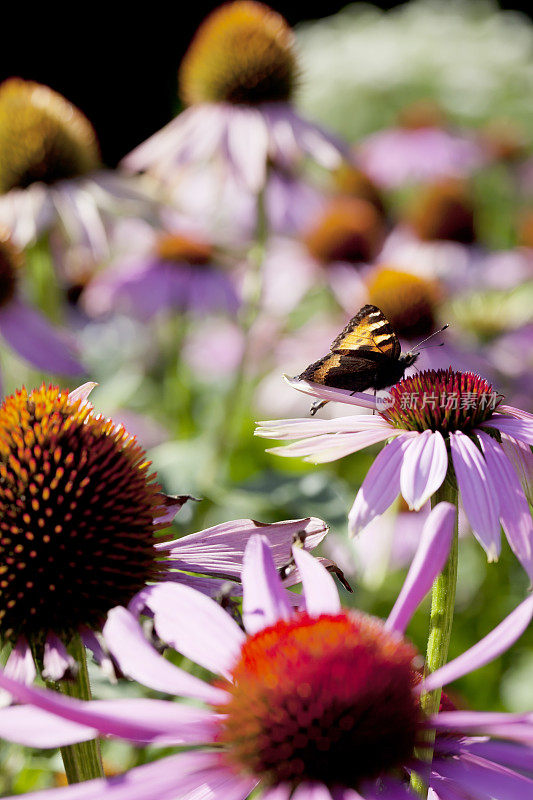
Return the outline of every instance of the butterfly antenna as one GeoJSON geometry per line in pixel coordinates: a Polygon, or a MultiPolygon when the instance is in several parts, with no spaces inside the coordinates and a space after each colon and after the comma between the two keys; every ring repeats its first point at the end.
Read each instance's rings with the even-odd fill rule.
{"type": "MultiPolygon", "coordinates": [[[[449,327],[448,323],[444,325],[437,331],[436,331],[429,336],[424,339],[415,346],[412,350],[412,352],[419,350],[421,344],[423,344],[436,335],[438,335],[449,327]]],[[[441,346],[445,343],[440,343],[442,344],[436,345],[437,346],[441,346]]],[[[426,349],[428,348],[423,348],[426,349]]]]}

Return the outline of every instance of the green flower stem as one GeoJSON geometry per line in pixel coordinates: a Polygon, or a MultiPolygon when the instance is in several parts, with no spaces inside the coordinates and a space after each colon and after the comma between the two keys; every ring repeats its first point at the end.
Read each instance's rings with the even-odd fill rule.
{"type": "MultiPolygon", "coordinates": [[[[458,502],[457,491],[446,480],[433,497],[432,505],[434,506],[443,501],[451,502],[456,508],[454,532],[448,560],[443,570],[434,581],[432,589],[430,618],[424,675],[430,674],[443,666],[447,661],[454,612],[457,576],[458,550],[458,502]]],[[[439,712],[442,691],[440,688],[421,695],[421,706],[426,716],[431,716],[439,712]]],[[[416,755],[428,764],[432,762],[435,739],[435,730],[426,730],[416,755]]],[[[411,781],[412,787],[423,797],[427,797],[427,785],[419,775],[413,774],[411,781]]]]}
{"type": "MultiPolygon", "coordinates": [[[[104,777],[99,740],[93,739],[88,741],[66,746],[60,748],[68,783],[73,784],[96,778],[104,777]]],[[[70,697],[85,700],[92,699],[88,673],[85,648],[78,634],[69,648],[70,653],[76,661],[79,670],[74,681],[62,681],[52,684],[52,687],[70,697]]]]}
{"type": "Polygon", "coordinates": [[[26,250],[26,268],[30,278],[32,298],[36,306],[50,319],[56,323],[60,323],[62,316],[63,301],[51,255],[48,237],[44,236],[32,246],[26,250]]]}

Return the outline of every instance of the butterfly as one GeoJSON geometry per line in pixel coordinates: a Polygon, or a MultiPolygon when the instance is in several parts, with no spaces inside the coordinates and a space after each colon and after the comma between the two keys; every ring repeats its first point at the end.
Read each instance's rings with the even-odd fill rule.
{"type": "MultiPolygon", "coordinates": [[[[412,350],[402,354],[399,340],[390,323],[380,309],[373,305],[364,305],[331,344],[330,353],[310,365],[297,377],[301,380],[309,381],[331,387],[350,390],[355,393],[371,388],[375,390],[384,389],[400,380],[408,367],[414,364],[420,353],[412,350]]],[[[313,404],[311,410],[312,415],[328,401],[323,401],[313,404]]]]}

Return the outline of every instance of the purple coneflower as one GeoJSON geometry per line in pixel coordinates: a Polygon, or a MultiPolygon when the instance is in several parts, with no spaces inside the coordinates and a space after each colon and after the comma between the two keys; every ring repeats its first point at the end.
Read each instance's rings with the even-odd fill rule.
{"type": "Polygon", "coordinates": [[[234,177],[242,187],[255,195],[265,186],[269,164],[294,169],[307,155],[329,170],[341,164],[342,145],[317,126],[301,118],[290,104],[297,83],[298,69],[293,33],[283,18],[265,5],[251,0],[237,0],[215,10],[201,25],[182,63],[180,71],[180,91],[183,101],[190,107],[164,128],[134,150],[122,163],[131,171],[148,171],[164,182],[172,182],[176,173],[185,166],[213,162],[234,177]]]}
{"type": "Polygon", "coordinates": [[[164,310],[190,311],[200,314],[221,310],[235,313],[240,303],[227,268],[221,265],[222,258],[206,235],[182,223],[178,225],[172,220],[158,232],[142,219],[124,221],[119,236],[129,242],[108,268],[96,274],[84,291],[81,300],[86,311],[93,317],[114,312],[126,312],[146,321],[164,310]]]}
{"type": "Polygon", "coordinates": [[[12,242],[7,232],[0,229],[0,334],[17,354],[42,371],[68,375],[82,375],[85,371],[83,365],[75,358],[73,348],[69,343],[66,335],[51,326],[47,319],[24,300],[20,290],[19,276],[23,266],[24,256],[12,242]]]}
{"type": "Polygon", "coordinates": [[[0,408],[0,612],[2,645],[12,645],[7,670],[30,683],[36,675],[34,656],[45,677],[57,681],[74,666],[67,647],[78,634],[100,662],[110,664],[95,633],[100,630],[110,607],[127,603],[151,581],[167,580],[189,584],[213,595],[239,580],[245,543],[257,529],[270,538],[280,569],[290,561],[290,546],[296,535],[309,547],[315,547],[328,530],[323,522],[311,518],[263,526],[250,520],[236,520],[173,542],[155,537],[168,526],[187,497],[170,498],[162,493],[142,448],[122,426],[96,412],[86,398],[95,384],[86,384],[70,394],[55,387],[22,390],[7,398],[0,408]]]}
{"type": "Polygon", "coordinates": [[[450,176],[461,177],[468,175],[483,163],[484,157],[481,147],[472,139],[446,129],[438,109],[430,103],[422,101],[404,110],[400,117],[398,126],[374,133],[358,145],[355,152],[356,163],[382,188],[393,188],[410,183],[428,182],[437,178],[450,176]]]}
{"type": "MultiPolygon", "coordinates": [[[[446,483],[459,491],[470,526],[492,562],[500,553],[500,523],[504,530],[510,546],[533,581],[533,522],[519,477],[506,453],[508,448],[519,453],[520,443],[533,445],[533,415],[502,403],[503,399],[487,381],[471,373],[456,372],[449,370],[430,370],[403,379],[390,389],[385,405],[378,403],[376,416],[361,415],[328,420],[294,419],[263,422],[256,433],[267,438],[300,439],[295,443],[268,451],[287,456],[299,456],[316,463],[332,461],[379,442],[390,440],[374,461],[357,495],[349,515],[350,532],[355,534],[388,508],[400,493],[412,509],[418,510],[446,483]]],[[[371,407],[376,405],[371,396],[310,384],[293,379],[291,385],[318,398],[371,407]]]]}
{"type": "Polygon", "coordinates": [[[244,554],[244,630],[215,603],[186,587],[161,585],[153,597],[154,626],[160,638],[217,677],[212,683],[196,678],[163,659],[147,641],[134,615],[123,607],[111,611],[104,631],[107,643],[124,674],[156,690],[203,702],[207,707],[153,699],[82,702],[25,686],[0,673],[0,685],[25,705],[0,710],[0,731],[7,739],[35,747],[71,744],[99,734],[125,738],[136,744],[181,745],[192,749],[131,770],[122,776],[29,795],[50,800],[74,798],[144,799],[207,796],[215,800],[243,800],[254,793],[268,800],[376,800],[407,800],[416,796],[408,787],[413,770],[426,776],[436,799],[463,796],[485,800],[488,785],[495,800],[528,795],[533,789],[530,776],[532,716],[458,711],[443,697],[440,713],[429,716],[421,709],[420,696],[485,665],[510,647],[526,628],[533,613],[533,598],[528,598],[483,640],[423,682],[416,650],[403,636],[408,622],[444,562],[453,527],[453,508],[445,502],[434,509],[427,523],[418,554],[387,622],[353,610],[343,611],[332,577],[309,555],[296,546],[292,550],[304,584],[303,605],[295,611],[283,587],[264,537],[252,537],[244,554]],[[431,770],[415,751],[427,734],[437,735],[431,770]],[[483,739],[466,736],[471,730],[484,734],[483,739]]]}
{"type": "Polygon", "coordinates": [[[146,206],[146,198],[135,189],[131,179],[102,169],[98,144],[94,130],[85,116],[62,96],[45,85],[10,77],[0,85],[0,222],[12,231],[15,242],[22,247],[32,244],[46,231],[58,232],[71,244],[83,246],[97,259],[108,253],[106,223],[110,208],[127,207],[130,212],[135,208],[139,214],[146,206]]]}

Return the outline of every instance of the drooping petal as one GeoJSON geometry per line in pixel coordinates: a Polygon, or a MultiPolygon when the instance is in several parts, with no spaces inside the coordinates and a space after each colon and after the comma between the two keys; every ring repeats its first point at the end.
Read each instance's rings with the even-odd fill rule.
{"type": "MultiPolygon", "coordinates": [[[[155,630],[162,640],[195,662],[216,674],[229,675],[231,667],[239,655],[244,635],[234,620],[213,600],[188,586],[176,583],[165,582],[152,587],[146,603],[153,614],[155,630]]],[[[227,695],[218,688],[219,702],[223,702],[227,695]]],[[[213,687],[206,685],[210,691],[214,691],[213,687]]]]}
{"type": "Polygon", "coordinates": [[[226,136],[228,154],[234,166],[238,177],[253,194],[257,195],[265,183],[268,147],[268,132],[264,117],[260,111],[251,107],[232,108],[232,116],[227,127],[226,136]]]}
{"type": "Polygon", "coordinates": [[[526,571],[531,581],[533,581],[533,521],[529,507],[518,477],[512,465],[499,444],[487,434],[479,431],[478,435],[486,462],[492,476],[499,503],[499,516],[511,548],[526,571]]]}
{"type": "Polygon", "coordinates": [[[192,572],[240,578],[245,548],[251,536],[258,533],[267,537],[276,568],[281,568],[291,560],[291,547],[295,538],[301,540],[306,550],[314,549],[326,535],[328,528],[326,522],[313,517],[268,524],[249,519],[233,520],[173,541],[155,545],[160,552],[166,551],[176,568],[192,572]]]}
{"type": "Polygon", "coordinates": [[[288,784],[278,784],[277,786],[267,789],[261,795],[262,800],[289,800],[291,795],[292,787],[288,784]]]}
{"type": "MultiPolygon", "coordinates": [[[[124,674],[133,679],[151,688],[174,695],[200,699],[212,704],[223,703],[227,697],[225,692],[182,670],[165,659],[146,641],[142,629],[133,615],[126,608],[118,607],[110,611],[104,629],[104,635],[109,649],[124,674]]],[[[160,622],[158,616],[158,634],[161,626],[165,630],[164,622],[160,622]]],[[[172,599],[168,596],[172,592],[167,592],[168,603],[172,599]]],[[[168,589],[176,588],[172,586],[168,589]]]]}
{"type": "Polygon", "coordinates": [[[430,513],[424,525],[420,543],[400,593],[386,623],[386,627],[403,633],[414,612],[431,587],[436,576],[442,571],[450,550],[456,510],[452,503],[440,502],[430,513]]]}
{"type": "Polygon", "coordinates": [[[499,506],[495,488],[486,462],[479,450],[469,437],[460,432],[450,433],[450,442],[452,459],[463,504],[468,520],[476,537],[486,552],[489,562],[498,559],[501,545],[500,538],[499,506]]]}
{"type": "Polygon", "coordinates": [[[533,453],[530,446],[513,438],[506,435],[502,435],[501,440],[501,446],[516,471],[528,501],[533,504],[533,453]]]}
{"type": "Polygon", "coordinates": [[[341,609],[339,595],[333,579],[329,573],[317,560],[297,546],[293,546],[293,556],[301,578],[305,600],[305,606],[308,613],[312,616],[319,616],[323,614],[338,614],[341,609]]]}
{"type": "Polygon", "coordinates": [[[36,669],[31,649],[27,641],[24,637],[19,637],[8,658],[4,668],[4,671],[7,676],[26,684],[31,685],[35,679],[36,675],[36,669]]]}
{"type": "Polygon", "coordinates": [[[95,661],[111,683],[116,683],[116,678],[115,669],[112,660],[109,655],[104,649],[98,637],[95,632],[88,628],[81,628],[79,631],[81,638],[86,648],[90,650],[95,661]]]}
{"type": "Polygon", "coordinates": [[[417,511],[427,502],[441,485],[445,478],[448,467],[448,460],[444,438],[439,431],[426,430],[413,440],[406,451],[401,469],[400,484],[401,492],[410,509],[417,511]]]}
{"type": "Polygon", "coordinates": [[[299,784],[292,795],[292,800],[332,800],[332,796],[325,784],[317,782],[315,783],[305,783],[299,784]]]}
{"type": "Polygon", "coordinates": [[[85,371],[85,367],[75,357],[66,339],[59,331],[55,330],[41,314],[28,306],[18,298],[14,298],[11,302],[0,309],[0,332],[12,348],[27,361],[42,371],[68,375],[82,375],[85,371]]]}
{"type": "Polygon", "coordinates": [[[69,655],[65,646],[55,633],[49,632],[45,641],[43,659],[43,667],[42,675],[47,680],[58,681],[64,677],[66,673],[70,672],[76,669],[76,662],[74,658],[69,655]]]}
{"type": "Polygon", "coordinates": [[[492,631],[474,646],[427,677],[422,685],[424,691],[430,691],[443,686],[470,672],[479,668],[492,661],[514,644],[528,626],[533,616],[533,594],[525,600],[492,631]]]}
{"type": "Polygon", "coordinates": [[[510,436],[533,446],[533,422],[529,419],[523,419],[513,418],[497,415],[495,415],[481,425],[484,427],[489,427],[494,428],[510,436]]]}
{"type": "Polygon", "coordinates": [[[405,432],[385,446],[379,454],[370,468],[358,493],[349,514],[349,527],[350,535],[354,536],[374,518],[385,511],[392,503],[400,492],[400,476],[404,455],[416,433],[405,432]]]}
{"type": "Polygon", "coordinates": [[[242,578],[243,586],[243,621],[247,632],[253,634],[274,623],[281,619],[289,619],[292,612],[287,595],[275,566],[270,550],[267,539],[259,535],[254,535],[250,539],[244,554],[242,578]]]}

